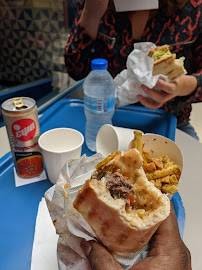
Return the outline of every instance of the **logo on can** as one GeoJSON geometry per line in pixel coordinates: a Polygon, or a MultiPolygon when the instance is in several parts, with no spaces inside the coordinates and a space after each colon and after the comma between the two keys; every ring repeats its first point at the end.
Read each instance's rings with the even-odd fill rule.
{"type": "Polygon", "coordinates": [[[33,119],[22,119],[15,121],[12,126],[12,132],[15,138],[20,141],[28,141],[32,139],[35,135],[36,131],[36,125],[33,119]]]}

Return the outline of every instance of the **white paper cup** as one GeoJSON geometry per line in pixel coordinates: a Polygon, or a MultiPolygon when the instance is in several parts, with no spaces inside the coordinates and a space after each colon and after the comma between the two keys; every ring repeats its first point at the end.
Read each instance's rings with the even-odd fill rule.
{"type": "Polygon", "coordinates": [[[106,157],[107,156],[111,153],[115,151],[124,151],[128,149],[129,142],[134,138],[134,130],[132,129],[118,127],[107,124],[102,126],[98,132],[96,139],[96,151],[106,157]]]}
{"type": "Polygon", "coordinates": [[[60,171],[66,162],[71,159],[78,159],[81,155],[81,151],[84,140],[83,135],[79,131],[69,128],[57,128],[48,131],[42,134],[39,138],[38,143],[42,153],[45,163],[49,179],[51,183],[55,184],[59,175],[60,171]]]}

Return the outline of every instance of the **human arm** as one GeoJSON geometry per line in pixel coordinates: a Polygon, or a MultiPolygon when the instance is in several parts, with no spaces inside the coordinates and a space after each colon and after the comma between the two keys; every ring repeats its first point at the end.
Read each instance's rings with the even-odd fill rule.
{"type": "Polygon", "coordinates": [[[191,270],[191,258],[190,253],[184,243],[181,239],[179,232],[177,221],[175,214],[173,205],[171,205],[171,212],[168,218],[161,224],[156,232],[152,238],[149,256],[145,259],[141,261],[131,268],[130,270],[143,270],[145,269],[150,270],[154,269],[159,270],[191,270]]]}
{"type": "Polygon", "coordinates": [[[191,63],[189,73],[196,78],[197,82],[197,87],[190,97],[189,98],[188,102],[194,103],[202,101],[202,30],[201,28],[200,33],[197,39],[193,45],[191,52],[192,52],[191,59],[191,63]]]}
{"type": "Polygon", "coordinates": [[[142,86],[143,91],[148,95],[148,97],[144,97],[140,95],[138,97],[139,101],[146,107],[153,109],[159,108],[168,101],[176,97],[182,97],[182,96],[186,97],[186,103],[188,104],[202,101],[202,47],[201,43],[202,37],[202,29],[194,43],[190,49],[191,53],[190,58],[190,63],[188,69],[188,74],[190,75],[185,75],[178,78],[174,81],[170,83],[167,83],[162,80],[158,80],[157,84],[158,85],[154,86],[162,91],[158,92],[156,90],[147,88],[146,86],[142,86]]]}
{"type": "MultiPolygon", "coordinates": [[[[84,1],[80,1],[77,6],[77,12],[73,28],[70,34],[65,50],[65,60],[66,68],[68,73],[74,80],[78,80],[82,79],[87,76],[91,69],[91,60],[97,58],[107,58],[108,54],[111,53],[110,44],[111,46],[111,40],[104,36],[97,33],[97,37],[95,40],[91,37],[92,31],[95,38],[99,21],[100,25],[100,17],[104,12],[105,6],[98,16],[97,14],[96,20],[93,16],[88,18],[88,14],[95,8],[96,3],[103,2],[99,0],[89,0],[85,9],[85,5],[84,1]],[[91,3],[90,7],[87,6],[91,3]]],[[[104,18],[101,20],[101,24],[104,25],[104,18]]],[[[109,16],[106,13],[105,11],[105,16],[109,16]]],[[[109,0],[105,0],[107,1],[104,1],[105,3],[109,0]]]]}
{"type": "MultiPolygon", "coordinates": [[[[171,212],[168,218],[161,224],[156,232],[153,236],[151,240],[150,252],[148,257],[135,265],[129,270],[142,270],[146,269],[148,270],[152,269],[159,270],[191,270],[191,259],[189,251],[181,239],[180,236],[177,222],[173,206],[171,208],[171,212]]],[[[119,270],[123,269],[121,267],[109,252],[102,246],[94,241],[90,241],[91,251],[87,255],[91,265],[92,269],[98,270],[102,269],[119,270]]]]}
{"type": "Polygon", "coordinates": [[[106,12],[109,1],[110,0],[86,0],[84,6],[83,10],[81,15],[80,24],[92,39],[92,40],[96,40],[98,32],[100,21],[105,12],[106,12]]]}

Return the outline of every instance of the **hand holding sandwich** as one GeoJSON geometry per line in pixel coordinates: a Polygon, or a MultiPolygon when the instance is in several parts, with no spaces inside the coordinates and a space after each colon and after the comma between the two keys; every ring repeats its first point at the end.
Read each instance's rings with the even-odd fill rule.
{"type": "Polygon", "coordinates": [[[154,110],[159,108],[166,102],[177,96],[186,96],[190,94],[196,89],[197,85],[197,81],[195,77],[190,75],[184,75],[179,77],[172,82],[166,82],[160,78],[157,82],[156,86],[152,89],[150,89],[144,85],[143,84],[142,89],[148,96],[149,97],[145,97],[141,95],[137,95],[138,99],[142,105],[149,108],[154,110]],[[160,91],[155,90],[155,88],[160,89],[160,91]]]}
{"type": "MultiPolygon", "coordinates": [[[[152,269],[161,270],[191,270],[191,259],[189,251],[183,242],[180,237],[176,218],[173,206],[171,208],[171,212],[168,218],[161,224],[156,232],[153,236],[151,242],[151,248],[149,256],[145,259],[141,261],[129,270],[142,270],[146,269],[148,270],[152,269]]],[[[96,242],[92,241],[90,243],[91,247],[91,251],[87,256],[90,262],[92,269],[97,270],[105,269],[106,270],[121,270],[122,268],[108,251],[102,246],[96,242]]]]}

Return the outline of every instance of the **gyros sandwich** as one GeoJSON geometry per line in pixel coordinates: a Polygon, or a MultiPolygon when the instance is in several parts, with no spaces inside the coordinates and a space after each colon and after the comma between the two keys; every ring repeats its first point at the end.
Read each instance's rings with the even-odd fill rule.
{"type": "Polygon", "coordinates": [[[145,173],[142,167],[143,160],[138,150],[133,148],[124,152],[115,152],[99,163],[98,164],[95,171],[91,177],[91,179],[86,181],[83,187],[79,190],[73,203],[73,205],[83,216],[90,225],[98,238],[111,252],[121,255],[126,255],[141,250],[148,242],[162,221],[167,218],[170,212],[170,201],[166,195],[161,193],[152,183],[147,180],[145,173]]]}
{"type": "Polygon", "coordinates": [[[164,45],[162,46],[157,47],[154,49],[149,51],[148,56],[152,57],[154,60],[153,72],[153,76],[160,74],[166,75],[172,81],[176,79],[178,77],[183,75],[187,73],[184,67],[184,57],[180,57],[179,59],[176,59],[176,54],[172,54],[169,49],[169,45],[164,45]]]}

